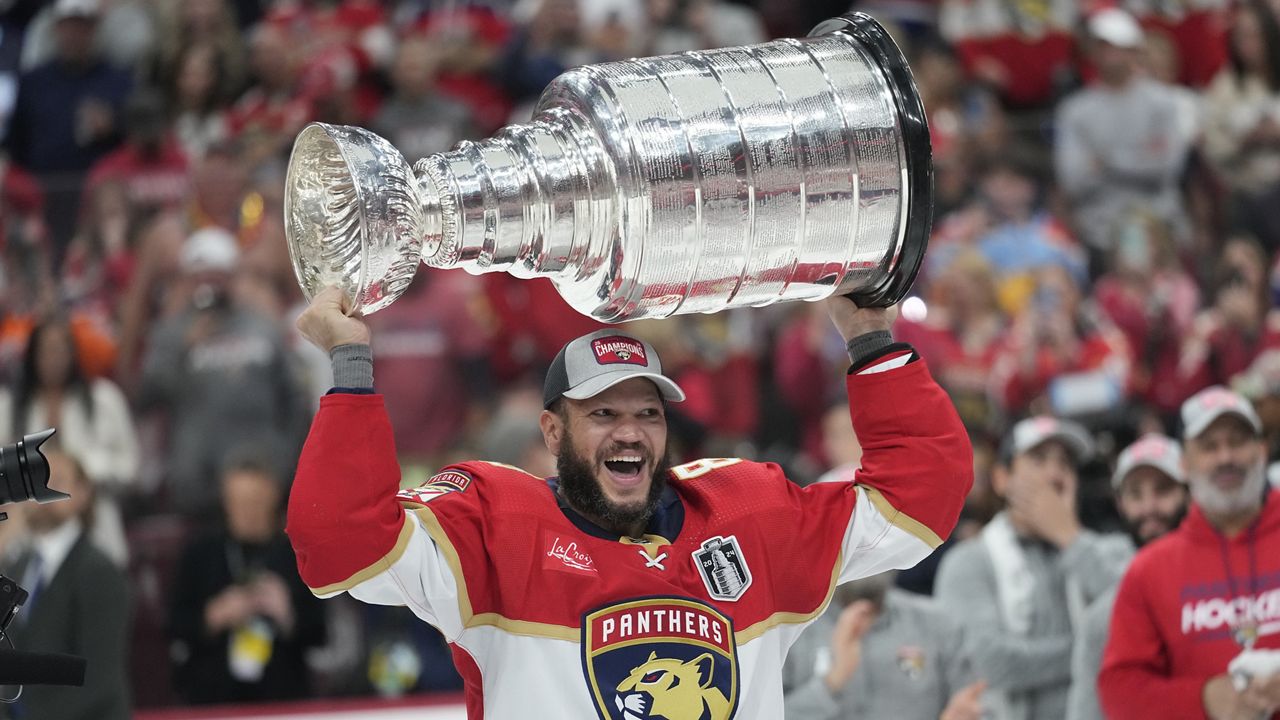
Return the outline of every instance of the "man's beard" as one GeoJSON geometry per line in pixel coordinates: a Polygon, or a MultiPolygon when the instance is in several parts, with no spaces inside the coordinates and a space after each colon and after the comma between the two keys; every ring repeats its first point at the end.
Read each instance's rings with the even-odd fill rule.
{"type": "Polygon", "coordinates": [[[1189,480],[1192,499],[1207,513],[1214,515],[1233,515],[1257,508],[1262,504],[1263,490],[1266,484],[1266,460],[1262,459],[1251,467],[1244,469],[1245,479],[1238,489],[1231,491],[1220,490],[1212,481],[1212,474],[1225,468],[1221,466],[1204,475],[1190,475],[1189,480]]]}
{"type": "Polygon", "coordinates": [[[1133,541],[1136,547],[1142,547],[1177,527],[1185,516],[1187,511],[1187,507],[1184,503],[1176,512],[1170,515],[1163,515],[1155,513],[1131,520],[1123,519],[1124,528],[1133,541]],[[1156,517],[1165,527],[1160,533],[1152,537],[1145,538],[1140,535],[1141,527],[1148,518],[1156,517]]]}
{"type": "Polygon", "coordinates": [[[557,463],[560,491],[573,508],[597,522],[607,529],[615,530],[646,525],[654,513],[666,487],[670,462],[665,452],[655,461],[645,449],[637,446],[615,445],[602,448],[597,454],[595,466],[577,452],[571,435],[566,424],[557,463]],[[639,452],[645,464],[655,467],[646,499],[628,504],[613,503],[604,493],[596,469],[604,466],[604,459],[625,451],[639,452]]]}

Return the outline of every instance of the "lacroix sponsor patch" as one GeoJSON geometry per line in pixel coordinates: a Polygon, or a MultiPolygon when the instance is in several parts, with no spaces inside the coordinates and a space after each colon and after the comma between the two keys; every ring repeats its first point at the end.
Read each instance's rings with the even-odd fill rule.
{"type": "Polygon", "coordinates": [[[584,549],[580,547],[575,539],[558,533],[543,531],[544,549],[542,559],[542,566],[546,569],[564,571],[576,574],[591,576],[597,576],[598,572],[593,559],[584,549]]]}
{"type": "Polygon", "coordinates": [[[596,339],[592,341],[593,354],[598,364],[604,365],[613,364],[630,364],[642,366],[648,366],[644,345],[640,342],[633,339],[621,336],[609,336],[596,339]]]}

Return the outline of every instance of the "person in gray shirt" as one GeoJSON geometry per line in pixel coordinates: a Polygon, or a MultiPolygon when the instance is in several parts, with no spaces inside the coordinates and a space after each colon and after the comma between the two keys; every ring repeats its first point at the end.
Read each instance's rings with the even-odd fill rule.
{"type": "Polygon", "coordinates": [[[442,59],[440,45],[425,38],[407,38],[399,47],[392,70],[393,92],[371,123],[371,129],[385,137],[412,163],[433,153],[450,150],[461,140],[475,138],[478,134],[472,115],[466,105],[441,93],[436,85],[437,72],[442,59]]]}
{"type": "Polygon", "coordinates": [[[860,718],[893,718],[897,720],[981,720],[982,714],[981,696],[986,684],[974,681],[972,663],[961,628],[927,598],[892,588],[895,570],[840,585],[827,611],[805,630],[791,648],[783,669],[785,717],[803,720],[852,720],[860,718]]]}
{"type": "Polygon", "coordinates": [[[221,228],[206,228],[191,234],[180,250],[181,281],[190,287],[189,306],[160,322],[150,334],[136,403],[143,413],[158,411],[168,416],[165,475],[172,507],[200,521],[217,522],[220,511],[218,474],[230,451],[243,447],[262,447],[282,476],[290,477],[310,412],[279,321],[237,299],[231,287],[240,254],[234,236],[221,228]]]}
{"type": "Polygon", "coordinates": [[[1018,422],[1004,441],[992,477],[993,489],[1007,502],[1007,509],[998,514],[979,535],[962,542],[942,559],[935,587],[936,600],[969,632],[975,663],[991,686],[984,699],[991,717],[1001,720],[1061,720],[1065,718],[1074,627],[1089,604],[1117,583],[1132,553],[1131,543],[1123,536],[1102,536],[1082,528],[1076,512],[1077,466],[1092,453],[1092,441],[1084,429],[1075,423],[1040,415],[1018,422]]]}
{"type": "Polygon", "coordinates": [[[1188,236],[1188,221],[1179,183],[1195,138],[1195,110],[1176,89],[1146,76],[1139,66],[1144,37],[1140,24],[1120,8],[1108,8],[1091,15],[1088,24],[1093,61],[1098,70],[1098,81],[1072,94],[1060,104],[1055,121],[1054,161],[1058,180],[1073,209],[1073,225],[1096,259],[1105,256],[1113,247],[1117,220],[1132,212],[1150,212],[1169,223],[1179,238],[1188,236]]]}
{"type": "MultiPolygon", "coordinates": [[[[1182,470],[1181,449],[1176,440],[1159,434],[1147,434],[1123,450],[1118,459],[1112,482],[1119,512],[1135,545],[1140,547],[1176,528],[1187,511],[1188,492],[1182,470]]],[[[1090,605],[1077,628],[1072,660],[1072,681],[1068,703],[1067,720],[1104,720],[1097,693],[1097,680],[1109,631],[1116,590],[1114,586],[1090,605]]]]}

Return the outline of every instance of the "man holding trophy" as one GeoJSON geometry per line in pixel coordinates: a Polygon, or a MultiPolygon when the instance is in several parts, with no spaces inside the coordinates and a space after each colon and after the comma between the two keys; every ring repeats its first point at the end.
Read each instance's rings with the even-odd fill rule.
{"type": "Polygon", "coordinates": [[[468,717],[773,719],[783,716],[781,666],[791,642],[827,606],[836,583],[918,563],[950,533],[972,481],[972,449],[954,408],[910,346],[892,341],[890,328],[923,254],[930,209],[928,141],[918,97],[900,54],[877,24],[857,14],[826,22],[805,39],[574,69],[551,84],[533,121],[421,161],[412,172],[384,141],[356,128],[309,127],[295,145],[286,210],[295,269],[312,302],[297,324],[334,362],[335,388],[321,401],[290,498],[288,527],[304,581],[322,598],[345,591],[366,603],[406,605],[447,637],[467,686],[468,717]],[[797,487],[775,465],[720,458],[669,466],[665,407],[684,398],[650,345],[619,329],[606,329],[568,342],[547,372],[540,428],[560,474],[546,480],[495,462],[465,462],[445,468],[417,489],[403,491],[383,398],[374,393],[369,329],[358,318],[395,300],[419,264],[551,277],[574,308],[604,320],[617,321],[796,299],[821,300],[846,343],[852,364],[845,380],[864,465],[852,482],[797,487]]]}

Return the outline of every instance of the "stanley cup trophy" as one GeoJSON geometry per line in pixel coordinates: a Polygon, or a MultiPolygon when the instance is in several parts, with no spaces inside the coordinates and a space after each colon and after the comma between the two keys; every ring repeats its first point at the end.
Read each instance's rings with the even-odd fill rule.
{"type": "Polygon", "coordinates": [[[848,294],[861,306],[890,306],[907,293],[922,260],[930,228],[932,197],[930,145],[923,108],[904,58],[880,24],[856,13],[826,21],[804,39],[578,67],[556,78],[543,93],[531,122],[504,127],[487,141],[467,142],[409,165],[387,141],[360,128],[311,124],[298,135],[290,161],[285,202],[286,232],[297,277],[308,299],[326,285],[339,285],[353,298],[353,311],[369,314],[392,303],[407,287],[420,264],[479,273],[505,271],[522,278],[549,277],[570,306],[603,322],[615,322],[848,294]]]}

